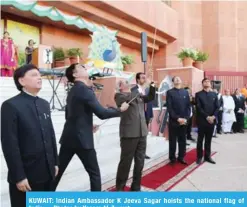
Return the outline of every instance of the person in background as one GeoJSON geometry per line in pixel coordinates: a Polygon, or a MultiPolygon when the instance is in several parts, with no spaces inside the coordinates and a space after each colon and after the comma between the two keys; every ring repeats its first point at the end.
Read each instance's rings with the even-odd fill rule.
{"type": "Polygon", "coordinates": [[[247,82],[241,90],[241,94],[246,98],[247,98],[247,82]]]}
{"type": "Polygon", "coordinates": [[[131,191],[141,191],[141,182],[142,172],[144,165],[148,130],[144,110],[144,104],[153,101],[155,97],[155,88],[153,83],[149,83],[150,86],[148,95],[143,95],[137,90],[130,90],[130,84],[126,81],[119,81],[118,83],[119,93],[115,93],[115,101],[117,106],[121,106],[121,104],[125,102],[129,103],[129,107],[127,111],[126,111],[121,114],[120,127],[120,142],[121,152],[120,161],[118,167],[116,181],[116,191],[123,191],[127,181],[132,161],[134,157],[134,163],[133,179],[131,187],[131,191]]]}
{"type": "Polygon", "coordinates": [[[19,52],[18,47],[15,43],[14,45],[15,51],[15,56],[14,54],[15,58],[16,67],[22,66],[21,65],[20,66],[18,62],[19,58],[19,52]]]}
{"type": "Polygon", "coordinates": [[[195,142],[195,140],[194,137],[193,139],[191,134],[192,128],[193,119],[194,109],[194,105],[195,105],[193,97],[191,93],[191,89],[188,87],[183,88],[188,91],[190,97],[191,111],[190,118],[188,120],[187,127],[187,131],[186,136],[187,140],[189,140],[195,142]]]}
{"type": "Polygon", "coordinates": [[[28,45],[25,49],[26,59],[26,63],[28,64],[32,62],[32,55],[34,48],[34,46],[35,42],[31,39],[28,41],[28,45]]]}
{"type": "Polygon", "coordinates": [[[87,66],[76,63],[69,66],[66,70],[65,74],[69,82],[74,84],[70,90],[67,97],[66,114],[66,120],[60,141],[61,147],[60,146],[59,159],[60,162],[59,167],[60,169],[53,186],[54,191],[55,190],[62,176],[73,156],[76,154],[83,164],[90,178],[90,185],[91,191],[101,191],[101,176],[94,144],[93,133],[97,131],[98,127],[99,126],[93,125],[93,113],[101,119],[106,119],[114,117],[119,117],[122,112],[128,109],[128,104],[124,102],[119,108],[105,108],[100,105],[92,88],[92,82],[89,78],[87,70],[87,66]]]}
{"type": "MultiPolygon", "coordinates": [[[[146,75],[144,73],[140,72],[136,74],[136,85],[132,88],[131,89],[132,92],[138,91],[140,94],[145,95],[146,95],[146,90],[145,92],[146,86],[146,75]]],[[[146,122],[148,125],[150,121],[150,120],[147,116],[146,119],[147,117],[146,122]]],[[[145,155],[145,159],[149,159],[151,158],[147,155],[145,155]]],[[[145,113],[146,113],[147,107],[146,105],[144,108],[145,113]]]]}
{"type": "MultiPolygon", "coordinates": [[[[149,127],[152,121],[153,115],[153,101],[149,101],[151,102],[146,103],[145,107],[147,107],[143,110],[145,111],[145,115],[147,127],[149,130],[149,127]]],[[[145,90],[145,94],[149,94],[149,92],[150,88],[148,86],[145,90]]]]}
{"type": "MultiPolygon", "coordinates": [[[[214,126],[213,137],[216,138],[217,138],[217,126],[219,122],[218,123],[219,119],[218,121],[219,116],[219,112],[218,115],[216,118],[216,125],[214,126]]],[[[218,96],[218,90],[216,89],[211,88],[213,89],[209,90],[217,94],[217,98],[218,96]]]]}
{"type": "Polygon", "coordinates": [[[167,97],[166,95],[167,104],[167,108],[169,115],[169,121],[168,125],[169,129],[169,155],[170,163],[171,165],[175,164],[176,160],[176,147],[178,141],[178,145],[179,149],[177,161],[182,164],[187,165],[187,163],[184,159],[186,152],[186,136],[187,124],[191,114],[191,107],[189,93],[185,89],[181,88],[182,82],[180,78],[181,77],[176,76],[172,78],[173,85],[174,83],[174,88],[171,89],[167,91],[167,97]]]}
{"type": "Polygon", "coordinates": [[[16,66],[15,57],[15,50],[13,41],[10,37],[9,33],[6,30],[3,34],[3,39],[1,39],[1,76],[10,77],[13,75],[13,70],[14,70],[16,66]]]}
{"type": "Polygon", "coordinates": [[[222,124],[223,108],[223,100],[222,95],[216,88],[215,91],[217,95],[219,103],[219,110],[217,118],[217,132],[218,134],[222,134],[222,124]]]}
{"type": "Polygon", "coordinates": [[[235,103],[233,98],[230,93],[230,90],[228,89],[225,90],[225,95],[223,97],[223,106],[224,104],[223,111],[222,128],[222,129],[225,134],[232,133],[232,126],[235,121],[236,123],[236,117],[234,112],[235,108],[235,103]]]}
{"type": "Polygon", "coordinates": [[[3,102],[1,109],[1,141],[3,153],[8,167],[8,173],[9,191],[11,203],[11,207],[26,207],[26,192],[31,191],[51,191],[52,182],[58,173],[58,160],[56,140],[52,122],[49,103],[45,100],[38,97],[38,93],[42,87],[42,81],[41,76],[37,67],[31,64],[22,66],[14,71],[14,81],[17,88],[20,92],[18,95],[3,102]]]}
{"type": "Polygon", "coordinates": [[[245,99],[242,94],[241,94],[239,89],[236,89],[234,93],[233,97],[235,104],[235,109],[236,121],[233,125],[233,132],[236,133],[244,133],[244,113],[246,108],[245,107],[245,99]]]}
{"type": "Polygon", "coordinates": [[[196,117],[198,128],[197,152],[197,164],[201,164],[203,155],[203,142],[205,137],[204,161],[214,164],[215,164],[215,162],[211,157],[211,143],[214,130],[216,122],[216,118],[218,114],[219,108],[219,104],[217,94],[211,90],[211,83],[209,79],[205,77],[202,81],[203,90],[199,92],[197,92],[195,97],[196,103],[196,117]]]}

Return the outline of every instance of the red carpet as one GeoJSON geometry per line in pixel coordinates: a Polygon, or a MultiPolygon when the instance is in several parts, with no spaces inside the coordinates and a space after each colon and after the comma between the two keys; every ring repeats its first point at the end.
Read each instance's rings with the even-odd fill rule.
{"type": "Polygon", "coordinates": [[[193,149],[186,154],[185,160],[187,161],[188,165],[183,165],[179,163],[178,163],[173,166],[172,166],[169,164],[166,165],[154,171],[147,175],[142,178],[142,185],[149,188],[155,189],[175,176],[180,172],[196,161],[196,149],[193,149]]]}
{"type": "MultiPolygon", "coordinates": [[[[149,173],[143,176],[141,184],[142,186],[151,190],[168,191],[181,181],[201,165],[198,165],[195,163],[196,159],[196,149],[192,149],[192,150],[186,153],[185,161],[186,160],[188,164],[189,165],[183,165],[179,163],[174,164],[176,165],[171,166],[170,164],[166,164],[160,167],[155,169],[149,173]]],[[[108,191],[115,191],[115,186],[110,188],[109,187],[108,191]]],[[[129,191],[128,185],[125,189],[125,191],[129,191]]],[[[212,155],[212,157],[215,153],[215,151],[212,155]]],[[[155,166],[151,168],[151,169],[156,167],[155,166]]]]}

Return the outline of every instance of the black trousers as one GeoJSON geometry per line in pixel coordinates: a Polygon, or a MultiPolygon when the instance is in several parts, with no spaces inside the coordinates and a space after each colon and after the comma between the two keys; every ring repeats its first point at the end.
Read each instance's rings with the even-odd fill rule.
{"type": "Polygon", "coordinates": [[[129,173],[133,158],[134,160],[134,164],[133,179],[131,187],[131,191],[140,191],[141,185],[142,170],[143,170],[145,160],[146,144],[146,137],[141,137],[137,138],[121,138],[120,142],[121,152],[120,161],[118,166],[116,182],[116,190],[119,191],[123,191],[125,186],[128,179],[129,173]]]}
{"type": "Polygon", "coordinates": [[[89,149],[75,148],[67,147],[63,145],[62,144],[60,149],[59,156],[59,172],[53,184],[53,189],[55,190],[62,176],[73,156],[76,154],[79,158],[84,166],[89,176],[90,180],[90,185],[91,191],[101,191],[101,179],[100,170],[98,164],[96,153],[95,149],[89,149]]]}
{"type": "Polygon", "coordinates": [[[240,131],[244,130],[244,114],[239,113],[235,113],[236,117],[236,122],[233,123],[233,128],[232,126],[233,132],[242,132],[240,131]]]}
{"type": "Polygon", "coordinates": [[[217,133],[221,132],[222,130],[222,121],[223,111],[219,111],[218,113],[217,120],[217,133]]]}
{"type": "Polygon", "coordinates": [[[169,122],[169,158],[171,161],[175,161],[176,159],[176,155],[175,157],[176,151],[176,146],[178,141],[178,146],[179,150],[178,155],[178,159],[184,159],[186,152],[186,134],[187,126],[183,125],[184,126],[175,126],[169,122]]]}
{"type": "Polygon", "coordinates": [[[197,158],[200,159],[203,157],[203,142],[205,137],[204,155],[205,158],[210,158],[211,156],[211,143],[214,130],[215,125],[214,124],[210,125],[209,124],[205,125],[202,125],[198,124],[198,132],[197,149],[197,158]]]}
{"type": "MultiPolygon", "coordinates": [[[[24,192],[19,191],[17,187],[16,188],[16,184],[11,184],[10,182],[9,187],[9,192],[11,204],[11,207],[26,207],[26,193],[24,192]]],[[[46,181],[48,182],[35,184],[29,183],[32,190],[33,191],[52,191],[51,185],[52,183],[52,181],[46,181]]]]}
{"type": "Polygon", "coordinates": [[[186,137],[187,139],[191,139],[192,138],[191,134],[192,128],[192,121],[193,117],[191,117],[190,119],[189,117],[187,124],[186,137]]]}
{"type": "Polygon", "coordinates": [[[150,118],[146,118],[147,129],[149,126],[151,118],[150,120],[150,118]]]}

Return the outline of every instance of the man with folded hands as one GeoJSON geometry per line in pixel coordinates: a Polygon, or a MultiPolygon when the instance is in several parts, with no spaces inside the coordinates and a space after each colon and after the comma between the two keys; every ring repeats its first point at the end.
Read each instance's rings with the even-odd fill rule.
{"type": "Polygon", "coordinates": [[[170,163],[171,165],[175,164],[176,160],[176,155],[175,157],[177,141],[179,149],[177,161],[182,164],[187,165],[187,163],[184,159],[186,152],[186,141],[187,127],[188,121],[190,118],[191,112],[191,108],[190,97],[188,91],[183,88],[181,88],[182,84],[180,77],[176,76],[172,79],[173,85],[174,83],[174,88],[171,89],[167,91],[167,97],[166,95],[167,104],[167,108],[169,115],[169,121],[168,125],[169,129],[169,155],[170,163]]]}

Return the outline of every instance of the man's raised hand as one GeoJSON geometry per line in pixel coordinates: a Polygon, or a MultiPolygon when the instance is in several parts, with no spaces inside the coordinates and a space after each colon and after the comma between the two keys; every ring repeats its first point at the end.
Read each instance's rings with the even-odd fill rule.
{"type": "Polygon", "coordinates": [[[122,104],[120,108],[121,113],[122,112],[126,111],[129,107],[129,104],[125,102],[123,103],[122,104]]]}

